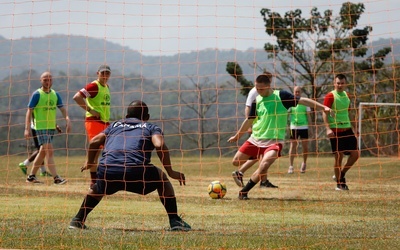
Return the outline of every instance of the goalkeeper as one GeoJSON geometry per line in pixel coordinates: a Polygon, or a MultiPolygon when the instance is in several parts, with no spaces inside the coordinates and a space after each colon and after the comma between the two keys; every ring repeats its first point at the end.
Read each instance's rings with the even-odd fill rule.
{"type": "Polygon", "coordinates": [[[96,153],[102,144],[104,147],[97,170],[97,177],[96,182],[85,198],[78,212],[69,225],[69,229],[86,229],[85,222],[88,215],[99,203],[105,195],[111,195],[121,190],[127,191],[143,195],[146,195],[156,190],[169,218],[171,231],[188,231],[192,228],[178,216],[176,199],[173,187],[166,174],[159,168],[151,164],[151,154],[155,147],[158,156],[163,166],[170,177],[179,181],[181,185],[186,183],[184,174],[173,170],[172,168],[168,149],[164,142],[163,132],[157,125],[147,122],[150,116],[148,112],[148,107],[144,102],[138,101],[134,101],[129,104],[127,111],[126,119],[122,119],[113,123],[102,132],[90,140],[86,164],[81,169],[82,171],[95,167],[96,153]]]}

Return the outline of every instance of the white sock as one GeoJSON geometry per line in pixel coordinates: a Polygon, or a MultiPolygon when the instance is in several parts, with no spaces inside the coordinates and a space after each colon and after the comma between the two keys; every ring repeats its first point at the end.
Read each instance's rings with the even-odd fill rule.
{"type": "Polygon", "coordinates": [[[46,172],[46,167],[45,166],[41,166],[40,169],[42,173],[46,172]]]}
{"type": "Polygon", "coordinates": [[[26,160],[25,159],[23,163],[25,166],[29,166],[30,163],[28,159],[27,159],[26,160]]]}

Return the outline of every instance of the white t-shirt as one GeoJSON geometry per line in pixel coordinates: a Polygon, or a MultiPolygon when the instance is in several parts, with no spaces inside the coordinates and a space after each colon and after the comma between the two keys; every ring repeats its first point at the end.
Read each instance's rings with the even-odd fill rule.
{"type": "Polygon", "coordinates": [[[259,95],[255,87],[253,87],[248,94],[246,101],[246,106],[251,107],[253,102],[254,102],[257,96],[259,95]]]}

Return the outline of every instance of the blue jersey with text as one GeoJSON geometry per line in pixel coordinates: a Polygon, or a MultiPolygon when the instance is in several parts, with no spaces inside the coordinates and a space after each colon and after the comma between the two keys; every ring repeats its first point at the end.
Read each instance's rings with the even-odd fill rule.
{"type": "MultiPolygon", "coordinates": [[[[131,166],[144,165],[150,164],[152,152],[155,147],[152,142],[152,136],[158,134],[163,134],[162,130],[157,125],[142,121],[135,118],[128,118],[114,122],[102,132],[105,133],[106,137],[103,150],[102,155],[99,161],[99,166],[107,166],[107,169],[116,168],[115,170],[118,171],[117,168],[123,168],[131,166]]],[[[129,171],[127,168],[125,171],[129,171]]]]}

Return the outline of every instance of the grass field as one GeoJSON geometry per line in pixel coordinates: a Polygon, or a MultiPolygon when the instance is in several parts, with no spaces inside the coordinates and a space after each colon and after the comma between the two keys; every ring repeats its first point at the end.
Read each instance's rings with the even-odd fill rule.
{"type": "MultiPolygon", "coordinates": [[[[1,197],[0,248],[19,249],[398,249],[400,245],[400,163],[398,158],[363,158],[347,173],[347,181],[350,191],[335,191],[335,184],[332,179],[333,172],[332,167],[333,159],[317,157],[309,159],[307,173],[303,174],[296,172],[292,175],[287,175],[288,157],[282,157],[270,168],[269,179],[280,189],[262,189],[257,186],[249,194],[251,200],[241,201],[237,199],[239,189],[232,180],[231,173],[234,169],[230,162],[232,158],[201,158],[197,157],[185,158],[173,158],[174,168],[185,173],[187,180],[187,186],[179,186],[178,181],[172,181],[177,195],[179,213],[184,214],[184,218],[194,229],[190,232],[168,232],[168,219],[156,193],[144,196],[121,192],[105,198],[88,217],[87,224],[90,230],[68,230],[68,223],[76,213],[88,189],[89,177],[87,172],[80,173],[79,169],[84,160],[83,157],[56,157],[59,173],[70,181],[64,186],[56,186],[52,184],[52,179],[47,177],[38,177],[46,184],[34,185],[25,183],[25,178],[17,166],[23,157],[1,156],[3,171],[0,177],[1,197]],[[225,198],[218,200],[208,198],[207,187],[212,180],[220,180],[226,183],[228,192],[225,198]]],[[[255,167],[245,174],[246,181],[255,167]]]]}

